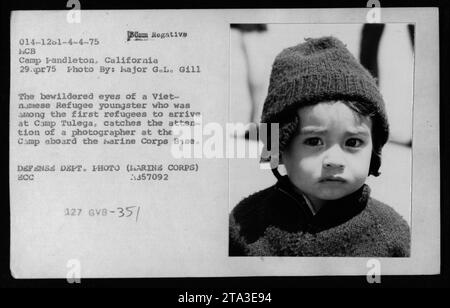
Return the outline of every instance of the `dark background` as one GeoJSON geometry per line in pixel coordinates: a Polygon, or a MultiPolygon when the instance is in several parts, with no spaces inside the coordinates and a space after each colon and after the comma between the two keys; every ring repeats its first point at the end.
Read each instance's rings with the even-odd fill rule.
{"type": "MultiPolygon", "coordinates": [[[[449,122],[450,115],[449,108],[449,55],[450,1],[392,1],[380,0],[381,7],[439,7],[440,50],[440,126],[441,186],[441,274],[430,276],[381,276],[381,284],[368,284],[365,276],[341,277],[292,277],[204,278],[160,278],[138,279],[81,279],[81,284],[68,284],[65,279],[51,279],[17,280],[12,278],[9,267],[10,223],[9,194],[9,165],[9,109],[10,45],[10,11],[15,10],[66,10],[66,0],[52,1],[1,1],[2,43],[2,69],[1,114],[2,118],[0,134],[2,147],[2,170],[5,181],[0,218],[0,287],[14,288],[21,287],[70,287],[148,287],[159,288],[176,287],[180,289],[166,292],[155,292],[151,296],[175,303],[178,296],[186,291],[206,294],[206,288],[218,295],[222,294],[215,288],[225,288],[230,292],[255,292],[272,291],[272,303],[281,301],[298,300],[298,293],[276,288],[319,287],[450,287],[449,270],[450,217],[449,200],[449,145],[450,141],[449,122]]],[[[165,1],[147,2],[134,0],[120,1],[94,1],[80,0],[82,10],[89,9],[174,9],[267,8],[365,8],[367,1],[346,1],[342,3],[335,1],[297,1],[293,2],[281,1],[187,1],[179,3],[165,1]]]]}

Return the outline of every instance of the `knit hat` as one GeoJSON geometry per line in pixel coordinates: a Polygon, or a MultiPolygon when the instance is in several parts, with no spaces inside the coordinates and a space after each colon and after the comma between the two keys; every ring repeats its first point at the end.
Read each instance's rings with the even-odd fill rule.
{"type": "MultiPolygon", "coordinates": [[[[373,130],[377,140],[374,139],[373,153],[381,158],[381,149],[386,142],[389,134],[389,129],[384,102],[373,77],[355,58],[341,41],[333,37],[324,37],[316,39],[309,38],[303,43],[285,49],[276,57],[272,67],[268,92],[263,108],[261,123],[280,123],[279,150],[281,154],[291,138],[286,135],[290,127],[296,127],[296,123],[291,123],[294,119],[298,108],[326,101],[334,101],[341,100],[358,102],[373,110],[373,130]],[[283,131],[283,126],[288,128],[283,131]]],[[[380,162],[378,162],[371,172],[372,174],[377,175],[380,162]]],[[[267,144],[269,140],[263,141],[267,144]]]]}

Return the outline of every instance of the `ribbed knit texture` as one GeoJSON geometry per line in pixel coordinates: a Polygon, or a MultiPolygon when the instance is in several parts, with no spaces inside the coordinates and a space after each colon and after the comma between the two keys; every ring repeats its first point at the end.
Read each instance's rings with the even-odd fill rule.
{"type": "Polygon", "coordinates": [[[316,216],[312,216],[303,198],[299,195],[295,196],[287,184],[279,182],[274,186],[254,194],[240,202],[230,214],[230,255],[235,256],[340,256],[369,257],[409,257],[410,237],[409,227],[402,217],[390,207],[370,197],[370,190],[366,184],[358,191],[351,195],[336,201],[326,209],[321,209],[316,216]]]}
{"type": "Polygon", "coordinates": [[[316,39],[307,39],[305,43],[285,49],[277,56],[273,64],[268,92],[264,105],[261,122],[274,122],[284,112],[314,103],[333,100],[348,100],[361,101],[376,105],[379,112],[385,116],[384,103],[373,78],[370,74],[354,57],[347,49],[342,42],[332,36],[316,39]]]}

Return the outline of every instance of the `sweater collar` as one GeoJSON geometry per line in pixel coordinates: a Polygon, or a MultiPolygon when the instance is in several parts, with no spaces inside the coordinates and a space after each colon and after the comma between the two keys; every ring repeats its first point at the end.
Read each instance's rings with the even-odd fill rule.
{"type": "Polygon", "coordinates": [[[365,209],[370,196],[370,187],[365,184],[355,192],[340,199],[331,201],[321,208],[314,214],[308,204],[309,200],[301,193],[297,189],[287,176],[281,176],[275,186],[278,192],[288,197],[288,199],[292,201],[292,205],[299,209],[303,218],[307,223],[307,231],[314,233],[339,225],[351,219],[365,209]]]}

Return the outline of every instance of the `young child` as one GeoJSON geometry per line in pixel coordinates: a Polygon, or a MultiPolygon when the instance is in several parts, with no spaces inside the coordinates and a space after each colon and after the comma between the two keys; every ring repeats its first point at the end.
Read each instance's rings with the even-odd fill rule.
{"type": "Polygon", "coordinates": [[[261,123],[279,123],[279,151],[280,161],[285,167],[287,175],[281,176],[277,169],[272,170],[279,181],[275,185],[252,195],[240,202],[233,210],[230,216],[230,231],[229,254],[233,256],[347,256],[370,257],[409,257],[410,234],[408,224],[390,207],[370,197],[370,189],[364,182],[369,175],[378,176],[381,163],[381,151],[388,138],[389,129],[383,100],[374,80],[368,71],[361,66],[340,40],[333,37],[325,37],[317,39],[308,39],[302,44],[283,50],[276,58],[273,65],[268,93],[263,110],[261,123]]]}

